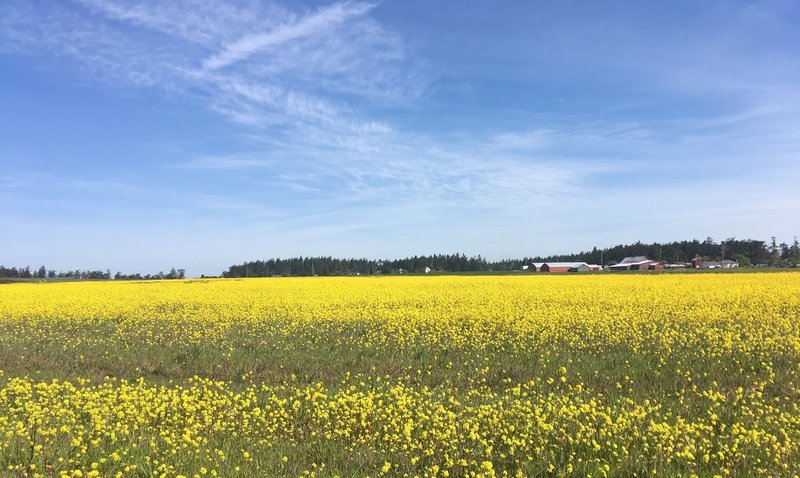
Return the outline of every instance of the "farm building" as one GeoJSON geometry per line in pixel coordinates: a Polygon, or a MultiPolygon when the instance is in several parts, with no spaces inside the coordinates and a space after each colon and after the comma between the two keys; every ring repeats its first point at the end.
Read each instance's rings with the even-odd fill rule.
{"type": "Polygon", "coordinates": [[[723,268],[727,269],[737,267],[738,263],[732,260],[712,261],[701,261],[696,259],[691,262],[695,268],[710,269],[723,268]]]}
{"type": "Polygon", "coordinates": [[[589,266],[586,262],[547,262],[549,263],[544,263],[539,267],[537,267],[537,271],[542,272],[587,272],[591,270],[589,266]]]}
{"type": "Polygon", "coordinates": [[[663,269],[663,265],[659,264],[655,261],[651,260],[644,256],[633,256],[631,257],[626,257],[619,263],[615,265],[611,265],[610,269],[615,271],[626,270],[659,270],[663,269]]]}

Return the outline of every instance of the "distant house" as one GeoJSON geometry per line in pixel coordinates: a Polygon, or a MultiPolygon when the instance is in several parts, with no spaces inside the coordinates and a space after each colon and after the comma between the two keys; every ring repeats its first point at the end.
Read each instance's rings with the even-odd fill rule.
{"type": "Polygon", "coordinates": [[[589,265],[585,262],[548,262],[543,264],[539,267],[537,267],[537,271],[542,272],[586,272],[590,271],[589,265]]]}
{"type": "Polygon", "coordinates": [[[542,262],[536,262],[531,264],[535,271],[538,272],[543,272],[542,270],[542,266],[545,264],[542,262]]]}
{"type": "Polygon", "coordinates": [[[609,268],[614,271],[627,270],[659,270],[663,269],[663,265],[659,264],[655,261],[649,259],[645,256],[634,256],[630,257],[625,257],[620,263],[610,266],[609,268]]]}
{"type": "Polygon", "coordinates": [[[720,261],[702,261],[699,266],[699,268],[708,269],[713,269],[720,268],[727,269],[734,268],[738,266],[738,262],[731,260],[724,260],[720,261]]]}
{"type": "Polygon", "coordinates": [[[602,266],[597,264],[588,264],[590,271],[602,271],[602,266]]]}

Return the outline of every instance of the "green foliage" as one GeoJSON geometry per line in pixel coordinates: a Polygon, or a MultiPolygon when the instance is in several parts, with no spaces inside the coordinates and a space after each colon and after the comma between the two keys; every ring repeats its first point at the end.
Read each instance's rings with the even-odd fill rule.
{"type": "Polygon", "coordinates": [[[424,273],[428,267],[431,272],[449,272],[453,273],[501,271],[520,271],[523,266],[538,262],[566,261],[573,262],[586,262],[592,264],[607,264],[617,262],[628,256],[644,256],[661,262],[676,263],[686,263],[697,257],[710,260],[717,260],[744,257],[744,261],[739,260],[740,266],[748,267],[754,264],[768,264],[778,267],[800,262],[800,250],[796,238],[793,247],[785,246],[787,259],[781,260],[781,250],[778,246],[768,247],[765,241],[730,238],[718,243],[709,237],[702,242],[696,239],[663,243],[654,242],[649,244],[638,242],[627,245],[618,245],[600,250],[596,247],[591,250],[571,254],[528,257],[490,261],[480,256],[469,257],[460,253],[424,256],[416,256],[392,260],[350,259],[327,257],[301,257],[281,259],[254,260],[231,266],[221,276],[232,278],[242,277],[367,275],[409,273],[424,273]]]}
{"type": "Polygon", "coordinates": [[[750,259],[742,254],[736,254],[732,256],[732,260],[736,261],[738,263],[739,267],[751,267],[752,263],[750,259]]]}

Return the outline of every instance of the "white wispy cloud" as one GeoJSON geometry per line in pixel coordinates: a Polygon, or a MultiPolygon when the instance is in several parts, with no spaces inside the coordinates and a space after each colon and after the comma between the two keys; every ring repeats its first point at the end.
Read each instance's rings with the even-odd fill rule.
{"type": "Polygon", "coordinates": [[[111,19],[130,24],[203,45],[215,46],[244,30],[267,24],[269,16],[287,14],[278,8],[271,9],[262,7],[259,3],[253,2],[245,6],[239,6],[226,2],[211,2],[203,0],[177,0],[169,2],[123,2],[99,0],[76,0],[82,5],[111,19]]]}
{"type": "Polygon", "coordinates": [[[370,11],[375,5],[367,3],[344,2],[331,5],[320,9],[288,23],[277,26],[268,32],[249,34],[232,43],[225,45],[223,50],[204,61],[203,66],[209,69],[218,69],[246,59],[259,52],[283,46],[290,42],[331,33],[340,25],[353,17],[359,17],[370,11]]]}
{"type": "Polygon", "coordinates": [[[310,11],[293,12],[275,4],[212,2],[189,0],[169,3],[145,1],[133,2],[77,0],[83,8],[60,2],[45,2],[36,8],[20,1],[0,6],[0,38],[4,39],[2,49],[11,52],[68,59],[97,78],[119,85],[156,86],[205,98],[214,108],[255,126],[262,117],[276,122],[282,115],[330,113],[318,111],[325,102],[318,92],[336,92],[389,100],[392,96],[418,94],[422,87],[417,67],[404,59],[398,38],[380,26],[367,15],[375,6],[370,3],[343,1],[310,11]]]}

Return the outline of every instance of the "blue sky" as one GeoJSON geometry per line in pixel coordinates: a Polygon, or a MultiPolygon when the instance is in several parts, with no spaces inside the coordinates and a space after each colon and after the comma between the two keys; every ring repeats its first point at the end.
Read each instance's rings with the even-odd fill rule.
{"type": "Polygon", "coordinates": [[[27,2],[10,0],[0,7],[0,263],[58,268],[95,268],[150,273],[173,266],[186,268],[190,275],[213,274],[245,259],[310,255],[381,258],[457,251],[495,259],[568,252],[623,243],[733,237],[791,241],[800,231],[800,3],[793,1],[507,1],[268,2],[72,0],[27,2]]]}

